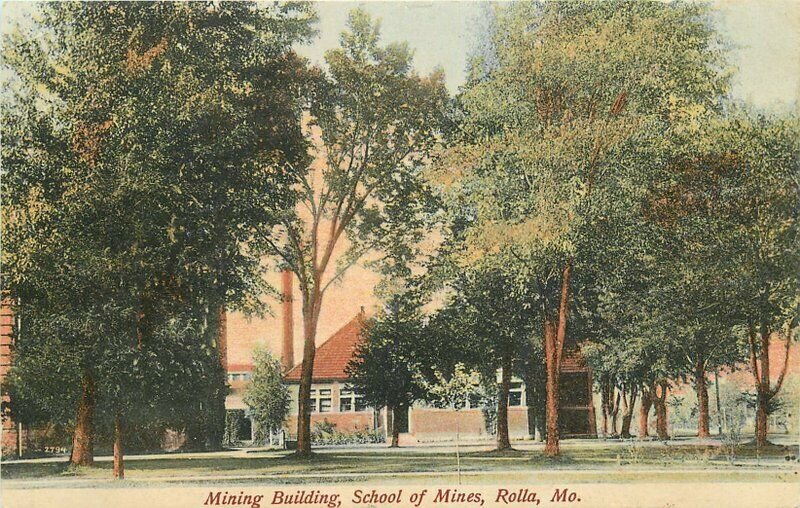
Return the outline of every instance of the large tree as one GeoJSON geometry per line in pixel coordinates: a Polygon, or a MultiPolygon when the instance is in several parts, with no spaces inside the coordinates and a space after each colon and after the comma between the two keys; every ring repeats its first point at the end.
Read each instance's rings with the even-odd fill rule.
{"type": "Polygon", "coordinates": [[[726,156],[727,171],[721,176],[720,219],[727,234],[720,239],[726,255],[720,261],[729,282],[725,296],[735,308],[731,323],[747,343],[748,358],[756,392],[756,415],[755,442],[760,448],[767,444],[769,405],[780,392],[788,369],[789,351],[796,339],[800,313],[800,256],[798,209],[800,164],[800,122],[796,115],[768,115],[742,109],[735,109],[721,123],[714,147],[715,152],[726,156]],[[781,343],[781,359],[771,358],[772,343],[781,343]]]}
{"type": "Polygon", "coordinates": [[[5,289],[11,291],[22,319],[36,319],[37,334],[24,340],[66,345],[80,381],[71,399],[78,402],[72,463],[91,465],[95,410],[114,418],[120,431],[141,401],[179,396],[168,384],[192,371],[190,365],[207,365],[200,378],[215,388],[192,391],[209,397],[191,403],[196,412],[217,416],[206,441],[213,445],[221,436],[224,378],[219,341],[227,305],[253,309],[263,288],[259,255],[250,241],[254,231],[271,227],[280,211],[293,205],[293,175],[283,168],[306,157],[299,124],[301,62],[292,54],[291,45],[310,35],[306,5],[264,7],[252,3],[214,4],[166,3],[44,3],[34,26],[38,37],[25,37],[24,26],[5,43],[4,66],[11,71],[10,85],[2,100],[5,115],[3,152],[4,238],[5,289]],[[137,385],[140,378],[164,381],[137,385]],[[156,347],[167,336],[175,340],[156,347]]]}
{"type": "Polygon", "coordinates": [[[497,400],[496,415],[497,421],[496,450],[510,450],[508,407],[512,375],[523,373],[522,364],[527,360],[538,361],[530,357],[538,338],[536,323],[528,309],[534,304],[530,294],[523,291],[514,279],[501,271],[491,267],[485,271],[478,268],[462,272],[448,283],[451,294],[446,306],[450,307],[448,319],[456,320],[458,333],[450,337],[450,348],[457,344],[457,349],[461,350],[460,359],[465,366],[481,374],[486,385],[496,385],[497,400]]]}
{"type": "Polygon", "coordinates": [[[385,407],[392,415],[391,438],[391,447],[399,447],[399,427],[397,423],[401,411],[407,411],[411,404],[425,395],[420,379],[421,365],[427,361],[422,342],[423,322],[416,305],[402,297],[398,296],[389,301],[381,315],[369,321],[366,325],[359,344],[351,361],[346,369],[352,385],[364,398],[365,402],[377,408],[385,407]]]}
{"type": "Polygon", "coordinates": [[[421,78],[412,70],[412,53],[405,44],[380,45],[379,27],[363,10],[355,10],[349,15],[348,30],[340,36],[341,47],[326,52],[327,71],[319,73],[316,87],[311,91],[308,130],[315,159],[313,164],[292,166],[300,178],[297,209],[284,217],[280,227],[264,230],[260,241],[297,276],[302,300],[303,330],[303,355],[299,393],[298,438],[297,455],[308,455],[311,449],[309,400],[315,354],[317,327],[326,291],[343,276],[348,269],[369,253],[379,253],[376,259],[390,269],[396,260],[414,258],[414,242],[420,238],[418,226],[428,213],[428,192],[420,173],[435,141],[446,96],[441,71],[421,78]]]}
{"type": "Polygon", "coordinates": [[[661,159],[678,131],[688,129],[704,112],[716,109],[726,81],[720,73],[721,53],[704,8],[696,5],[622,2],[551,2],[514,4],[503,8],[495,24],[493,57],[476,70],[459,99],[462,106],[461,129],[440,178],[455,193],[466,194],[473,207],[466,260],[490,257],[527,276],[539,294],[538,308],[544,339],[547,374],[547,455],[558,455],[558,400],[560,367],[574,295],[573,276],[591,252],[592,230],[613,214],[626,212],[618,204],[633,201],[647,182],[646,171],[661,159]]]}

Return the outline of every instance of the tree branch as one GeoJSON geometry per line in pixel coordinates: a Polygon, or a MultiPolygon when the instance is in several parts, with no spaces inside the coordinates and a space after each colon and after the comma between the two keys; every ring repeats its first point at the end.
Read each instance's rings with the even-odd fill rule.
{"type": "Polygon", "coordinates": [[[757,358],[757,354],[755,336],[756,332],[752,321],[748,323],[748,340],[750,357],[751,369],[756,380],[757,384],[760,383],[760,376],[758,371],[757,358]]]}
{"type": "Polygon", "coordinates": [[[376,240],[366,247],[359,253],[355,256],[343,267],[322,287],[321,294],[324,294],[329,287],[338,279],[342,277],[346,271],[354,265],[365,255],[369,252],[377,245],[378,241],[376,240]]]}
{"type": "Polygon", "coordinates": [[[786,343],[784,353],[784,359],[783,366],[780,373],[775,386],[770,392],[770,398],[774,397],[779,391],[783,383],[786,373],[788,369],[789,359],[789,354],[792,340],[791,336],[787,333],[786,339],[786,343]]]}

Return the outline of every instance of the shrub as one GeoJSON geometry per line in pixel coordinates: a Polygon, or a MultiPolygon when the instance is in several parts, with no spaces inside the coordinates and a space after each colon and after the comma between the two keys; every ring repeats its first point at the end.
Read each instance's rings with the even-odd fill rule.
{"type": "Polygon", "coordinates": [[[342,432],[336,429],[336,425],[328,420],[324,420],[321,422],[317,422],[312,426],[311,436],[313,445],[347,445],[358,444],[381,443],[385,442],[385,436],[382,429],[358,428],[351,432],[342,432]]]}

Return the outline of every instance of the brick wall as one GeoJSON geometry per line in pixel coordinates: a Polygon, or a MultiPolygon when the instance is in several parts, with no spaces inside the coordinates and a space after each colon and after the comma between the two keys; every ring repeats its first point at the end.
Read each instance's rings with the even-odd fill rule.
{"type": "MultiPolygon", "coordinates": [[[[12,361],[13,338],[14,328],[14,316],[9,301],[3,300],[0,304],[0,385],[4,382],[12,361]]],[[[2,401],[2,455],[7,456],[17,454],[17,431],[16,426],[7,413],[6,405],[8,402],[8,397],[3,394],[2,401]]]]}
{"type": "Polygon", "coordinates": [[[409,420],[409,429],[412,434],[419,439],[447,439],[454,435],[457,423],[460,435],[467,436],[487,436],[483,414],[480,409],[465,409],[457,412],[448,410],[415,407],[410,411],[409,420]]]}
{"type": "MultiPolygon", "coordinates": [[[[355,411],[339,412],[341,391],[344,387],[340,382],[333,381],[326,383],[320,383],[312,385],[314,390],[331,389],[331,411],[322,413],[314,411],[311,415],[311,426],[313,431],[314,423],[327,421],[336,425],[336,430],[343,432],[352,432],[356,430],[374,429],[374,411],[370,409],[365,411],[355,411]]],[[[296,438],[297,430],[297,421],[299,384],[293,383],[289,385],[290,399],[289,415],[284,427],[290,439],[296,438]]]]}
{"type": "MultiPolygon", "coordinates": [[[[455,435],[457,422],[459,434],[466,438],[488,438],[493,437],[486,431],[483,413],[480,409],[465,409],[457,412],[450,410],[414,407],[410,412],[410,431],[419,441],[452,439],[455,435]]],[[[528,436],[527,416],[527,407],[510,407],[509,412],[509,432],[512,438],[522,438],[528,436]]]]}

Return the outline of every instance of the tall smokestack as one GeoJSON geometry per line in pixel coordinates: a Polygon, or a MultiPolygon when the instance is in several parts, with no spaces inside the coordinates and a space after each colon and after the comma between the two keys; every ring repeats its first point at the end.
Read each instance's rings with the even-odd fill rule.
{"type": "Polygon", "coordinates": [[[284,373],[294,366],[294,341],[293,318],[293,272],[287,268],[282,271],[282,303],[283,325],[283,335],[281,355],[281,363],[284,373]]]}

